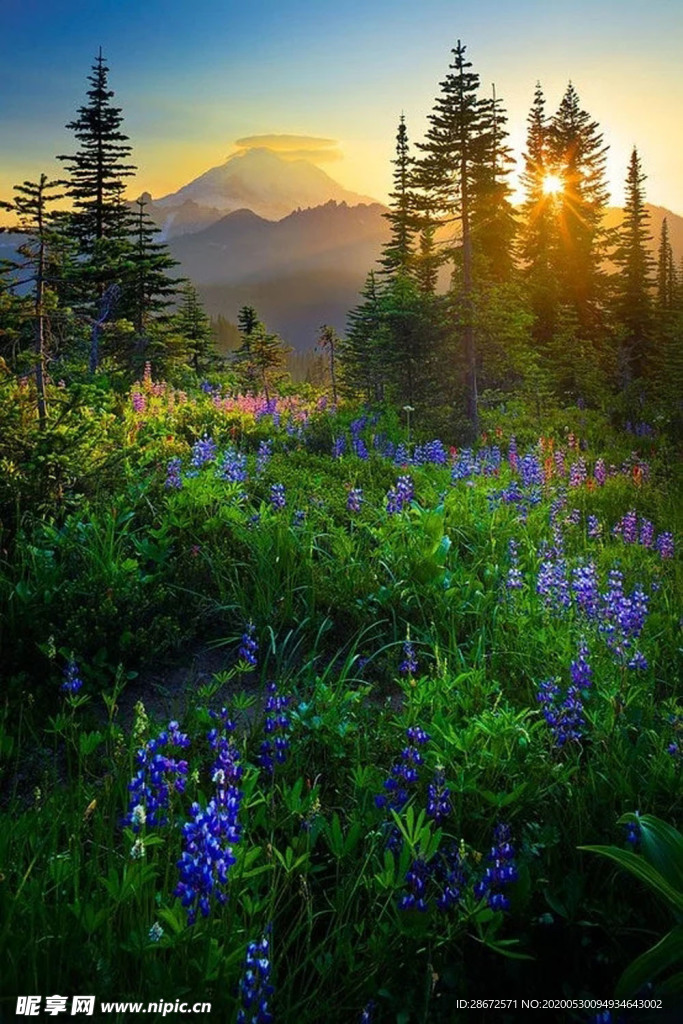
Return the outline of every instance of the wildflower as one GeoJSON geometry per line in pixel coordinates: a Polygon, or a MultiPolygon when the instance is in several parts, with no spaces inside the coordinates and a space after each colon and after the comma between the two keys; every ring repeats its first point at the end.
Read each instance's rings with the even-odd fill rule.
{"type": "Polygon", "coordinates": [[[399,670],[402,675],[414,675],[418,670],[418,662],[412,644],[408,638],[403,645],[403,653],[404,659],[399,666],[399,670]]]}
{"type": "Polygon", "coordinates": [[[602,534],[602,527],[596,515],[588,515],[587,520],[587,534],[590,539],[599,539],[602,534]]]}
{"type": "Polygon", "coordinates": [[[138,391],[134,391],[132,394],[132,404],[133,408],[136,413],[144,413],[146,406],[146,396],[138,391]]]}
{"type": "Polygon", "coordinates": [[[655,546],[662,559],[669,559],[674,557],[674,538],[672,532],[663,532],[656,538],[655,546]]]}
{"type": "Polygon", "coordinates": [[[494,830],[494,844],[489,853],[488,860],[491,866],[487,867],[482,878],[474,887],[474,896],[479,899],[486,897],[488,906],[494,910],[507,910],[509,906],[509,899],[500,890],[517,880],[518,874],[514,859],[515,851],[510,842],[510,828],[507,824],[499,823],[494,830]]]}
{"type": "Polygon", "coordinates": [[[429,741],[429,735],[417,725],[406,729],[406,736],[409,742],[403,749],[399,759],[392,765],[389,776],[382,785],[386,793],[375,796],[375,805],[379,808],[386,807],[390,809],[400,810],[407,802],[409,798],[407,786],[411,786],[418,782],[418,767],[425,762],[419,748],[429,741]]]}
{"type": "Polygon", "coordinates": [[[215,459],[217,448],[216,443],[208,435],[204,435],[204,437],[197,440],[193,446],[191,456],[191,465],[196,469],[215,459]]]}
{"type": "Polygon", "coordinates": [[[187,913],[188,925],[194,925],[198,911],[204,917],[209,917],[213,898],[221,906],[227,901],[227,877],[229,868],[236,862],[232,846],[240,840],[241,830],[238,822],[241,794],[238,784],[242,771],[239,761],[239,753],[230,735],[234,727],[224,708],[220,713],[213,712],[212,717],[220,720],[222,727],[212,728],[207,737],[216,757],[211,769],[211,777],[215,787],[215,794],[204,810],[196,801],[191,808],[191,819],[182,826],[184,850],[177,864],[181,877],[173,893],[179,897],[187,913]]]}
{"type": "Polygon", "coordinates": [[[354,513],[360,512],[363,499],[363,493],[361,488],[350,488],[347,500],[347,510],[354,513]]]}
{"type": "Polygon", "coordinates": [[[587,479],[587,470],[585,461],[582,457],[575,462],[571,464],[569,478],[569,487],[578,487],[585,483],[587,479]]]}
{"type": "Polygon", "coordinates": [[[64,670],[64,679],[61,686],[62,691],[70,695],[75,695],[82,687],[83,683],[79,675],[79,670],[75,661],[72,657],[64,670]]]}
{"type": "Polygon", "coordinates": [[[415,858],[405,876],[405,880],[409,888],[409,892],[399,898],[398,907],[401,910],[414,909],[420,912],[425,912],[429,909],[425,898],[427,885],[430,875],[429,867],[422,858],[415,858]]]}
{"type": "Polygon", "coordinates": [[[366,445],[362,438],[353,437],[352,444],[353,453],[359,458],[366,461],[369,457],[369,453],[366,445]]]}
{"type": "Polygon", "coordinates": [[[579,690],[586,690],[591,686],[592,680],[592,670],[587,660],[589,652],[586,642],[582,639],[579,646],[578,658],[570,663],[570,674],[572,682],[579,690]]]}
{"type": "Polygon", "coordinates": [[[172,794],[184,792],[188,766],[186,760],[168,756],[166,752],[169,748],[188,748],[190,741],[186,734],[181,733],[177,722],[173,721],[156,738],[148,741],[136,754],[137,772],[127,787],[131,795],[127,820],[136,833],[145,821],[150,825],[157,826],[166,824],[168,820],[167,814],[172,794]]]}
{"type": "Polygon", "coordinates": [[[286,760],[289,747],[289,732],[291,723],[286,711],[292,699],[288,696],[279,694],[275,683],[271,681],[266,688],[268,695],[265,704],[266,717],[264,726],[265,738],[261,745],[258,759],[259,765],[272,775],[276,763],[283,764],[286,760]]]}
{"type": "Polygon", "coordinates": [[[271,439],[260,441],[257,453],[256,464],[256,471],[257,475],[263,473],[270,460],[272,453],[273,443],[271,439]]]}
{"type": "Polygon", "coordinates": [[[555,450],[554,457],[555,469],[558,476],[564,478],[566,474],[565,452],[561,449],[555,450]]]}
{"type": "Polygon", "coordinates": [[[268,1001],[274,990],[270,982],[271,968],[269,942],[269,928],[260,940],[250,942],[247,947],[243,973],[239,985],[239,993],[241,1005],[237,1013],[236,1024],[271,1024],[273,1017],[268,1008],[268,1001]]]}
{"type": "Polygon", "coordinates": [[[359,1020],[359,1024],[372,1024],[374,1017],[374,1013],[376,1006],[374,1000],[370,1000],[365,1006],[362,1011],[359,1020]]]}
{"type": "Polygon", "coordinates": [[[253,622],[249,622],[246,627],[241,639],[241,643],[238,652],[238,657],[249,666],[254,667],[257,665],[258,642],[255,638],[255,627],[253,622]]]}
{"type": "Polygon", "coordinates": [[[606,483],[607,471],[604,459],[600,458],[596,460],[593,474],[595,482],[598,486],[602,486],[606,483]]]}
{"type": "Polygon", "coordinates": [[[286,505],[285,488],[283,484],[279,483],[274,483],[270,489],[270,500],[272,508],[277,511],[284,509],[286,505]]]}
{"type": "Polygon", "coordinates": [[[239,483],[247,480],[247,462],[246,455],[238,453],[234,448],[228,448],[225,453],[217,474],[219,478],[229,482],[239,483]]]}
{"type": "MultiPolygon", "coordinates": [[[[629,822],[624,825],[625,833],[626,833],[624,837],[627,843],[632,846],[636,846],[640,840],[641,834],[640,825],[638,821],[629,822]]],[[[638,812],[636,812],[636,816],[638,816],[638,812]]]]}
{"type": "Polygon", "coordinates": [[[178,489],[182,488],[182,480],[181,476],[182,460],[178,457],[174,457],[167,463],[167,477],[164,486],[168,489],[178,489]]]}
{"type": "Polygon", "coordinates": [[[652,548],[654,543],[654,525],[649,519],[642,518],[640,522],[639,533],[639,542],[643,547],[652,548]]]}
{"type": "Polygon", "coordinates": [[[526,488],[535,485],[542,485],[544,481],[543,471],[539,461],[533,454],[527,454],[522,457],[518,464],[521,478],[522,486],[526,488]]]}
{"type": "Polygon", "coordinates": [[[508,461],[512,471],[516,471],[518,467],[518,455],[516,439],[514,435],[510,439],[508,449],[508,461]]]}
{"type": "Polygon", "coordinates": [[[332,449],[332,457],[338,459],[344,454],[346,447],[346,439],[343,435],[334,439],[332,449]]]}
{"type": "Polygon", "coordinates": [[[633,544],[637,542],[638,538],[637,527],[637,517],[635,509],[630,509],[613,528],[613,534],[616,536],[621,536],[625,543],[633,544]]]}
{"type": "Polygon", "coordinates": [[[136,860],[143,859],[146,855],[146,848],[143,841],[139,838],[135,840],[135,841],[130,851],[130,855],[131,859],[136,860]]]}
{"type": "Polygon", "coordinates": [[[580,740],[582,736],[582,730],[585,725],[580,691],[576,685],[572,684],[568,689],[564,701],[559,702],[560,688],[554,680],[545,680],[540,686],[537,695],[538,702],[542,705],[544,717],[550,728],[557,747],[562,747],[568,742],[580,740]]]}
{"type": "Polygon", "coordinates": [[[508,590],[522,589],[523,585],[523,580],[522,575],[519,569],[517,541],[512,537],[508,544],[508,553],[510,560],[510,567],[507,574],[506,585],[508,590]]]}
{"type": "Polygon", "coordinates": [[[159,923],[160,922],[155,922],[152,926],[149,931],[149,940],[156,943],[159,942],[164,933],[164,930],[159,923]]]}
{"type": "Polygon", "coordinates": [[[444,770],[438,767],[433,778],[428,787],[427,815],[434,820],[439,826],[452,811],[452,807],[450,799],[451,793],[449,789],[446,785],[444,770]]]}
{"type": "Polygon", "coordinates": [[[295,510],[293,517],[292,524],[295,528],[303,525],[305,521],[306,516],[306,512],[303,510],[295,510]]]}

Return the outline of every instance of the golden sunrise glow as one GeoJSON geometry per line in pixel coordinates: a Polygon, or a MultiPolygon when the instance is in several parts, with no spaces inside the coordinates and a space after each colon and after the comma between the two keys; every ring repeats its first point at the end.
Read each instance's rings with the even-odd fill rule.
{"type": "Polygon", "coordinates": [[[556,195],[562,192],[564,188],[564,181],[559,175],[553,174],[548,174],[543,177],[542,187],[544,194],[549,196],[556,195]]]}

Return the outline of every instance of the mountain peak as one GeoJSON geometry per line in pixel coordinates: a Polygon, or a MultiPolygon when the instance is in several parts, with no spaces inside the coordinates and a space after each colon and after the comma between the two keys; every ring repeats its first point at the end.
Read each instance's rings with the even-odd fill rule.
{"type": "Polygon", "coordinates": [[[180,206],[189,200],[202,207],[211,207],[226,214],[245,207],[265,219],[278,220],[299,208],[320,206],[331,200],[352,205],[375,202],[369,197],[360,195],[344,188],[324,171],[306,158],[289,159],[264,146],[242,150],[232,155],[223,163],[208,170],[175,192],[158,200],[155,205],[161,209],[180,206]]]}

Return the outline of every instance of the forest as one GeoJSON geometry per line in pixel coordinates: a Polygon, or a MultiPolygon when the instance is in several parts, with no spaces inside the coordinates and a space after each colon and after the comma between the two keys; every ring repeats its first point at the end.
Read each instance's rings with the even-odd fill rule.
{"type": "Polygon", "coordinates": [[[543,1000],[547,1019],[584,1022],[677,1021],[683,998],[683,703],[681,699],[680,447],[683,385],[683,279],[664,220],[658,238],[651,238],[643,162],[636,147],[624,172],[626,198],[619,226],[605,227],[607,142],[570,82],[555,113],[536,85],[522,160],[523,203],[514,203],[506,110],[495,89],[488,95],[458,40],[419,142],[398,120],[386,243],[341,334],[321,323],[314,353],[296,353],[245,303],[236,324],[207,316],[198,288],[183,276],[140,198],[126,199],[137,167],[102,49],[93,62],[59,180],[39,173],[2,199],[0,282],[0,783],[0,1015],[77,1013],[76,993],[94,994],[94,1019],[153,1020],[175,1013],[247,1024],[397,1024],[528,1020],[528,1000],[543,1000]]]}

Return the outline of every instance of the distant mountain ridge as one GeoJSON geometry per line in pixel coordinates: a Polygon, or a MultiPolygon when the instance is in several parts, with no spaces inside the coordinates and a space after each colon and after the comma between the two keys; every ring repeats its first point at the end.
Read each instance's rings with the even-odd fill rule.
{"type": "Polygon", "coordinates": [[[286,159],[266,147],[249,149],[231,156],[222,164],[209,170],[174,192],[149,203],[148,211],[167,238],[201,229],[229,213],[247,208],[265,219],[277,221],[298,209],[312,208],[333,201],[350,205],[371,204],[377,200],[346,189],[313,163],[304,159],[286,159]]]}

